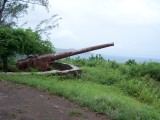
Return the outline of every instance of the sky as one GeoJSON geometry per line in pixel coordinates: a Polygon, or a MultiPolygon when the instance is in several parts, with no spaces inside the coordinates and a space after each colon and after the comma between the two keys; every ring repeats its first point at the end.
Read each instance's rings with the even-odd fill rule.
{"type": "Polygon", "coordinates": [[[58,21],[59,25],[58,27],[51,31],[50,37],[52,42],[56,48],[73,49],[79,49],[91,46],[113,42],[114,42],[115,46],[95,51],[93,52],[107,55],[120,56],[129,56],[140,57],[159,58],[160,48],[160,2],[159,0],[50,0],[49,14],[44,7],[36,6],[34,11],[29,10],[28,15],[21,19],[20,19],[19,23],[21,24],[26,21],[28,21],[27,27],[31,27],[33,28],[42,20],[50,17],[51,15],[58,14],[62,19],[58,21]]]}

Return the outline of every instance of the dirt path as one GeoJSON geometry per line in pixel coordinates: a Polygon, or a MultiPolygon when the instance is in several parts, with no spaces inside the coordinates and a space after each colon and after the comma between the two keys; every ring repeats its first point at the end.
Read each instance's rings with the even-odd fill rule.
{"type": "Polygon", "coordinates": [[[0,120],[108,120],[106,116],[100,114],[96,114],[95,112],[90,111],[75,104],[66,99],[61,97],[48,95],[47,93],[43,92],[40,91],[27,86],[22,85],[14,84],[10,82],[6,82],[2,81],[1,83],[0,81],[0,120]]]}

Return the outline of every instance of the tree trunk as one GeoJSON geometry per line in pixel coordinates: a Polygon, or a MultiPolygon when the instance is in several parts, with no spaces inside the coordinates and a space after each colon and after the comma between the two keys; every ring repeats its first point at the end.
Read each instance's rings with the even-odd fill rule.
{"type": "Polygon", "coordinates": [[[8,61],[7,56],[1,56],[3,64],[3,71],[6,72],[8,71],[8,61]]]}

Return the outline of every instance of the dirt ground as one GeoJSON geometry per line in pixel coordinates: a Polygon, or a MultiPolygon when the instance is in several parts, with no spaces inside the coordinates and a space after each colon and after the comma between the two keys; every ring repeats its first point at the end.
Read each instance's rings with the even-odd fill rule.
{"type": "Polygon", "coordinates": [[[54,96],[52,96],[46,93],[30,87],[23,85],[16,84],[9,82],[1,81],[0,84],[0,120],[109,120],[107,116],[91,111],[86,108],[81,107],[77,105],[62,97],[54,96]]]}

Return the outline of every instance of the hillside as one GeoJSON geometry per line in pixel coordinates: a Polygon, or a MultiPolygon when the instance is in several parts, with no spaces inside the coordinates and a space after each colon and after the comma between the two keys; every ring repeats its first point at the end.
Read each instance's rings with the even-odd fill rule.
{"type": "Polygon", "coordinates": [[[81,76],[77,77],[71,74],[59,76],[57,75],[37,75],[33,71],[31,75],[15,74],[16,75],[8,74],[1,74],[1,80],[11,81],[17,83],[28,85],[50,93],[55,95],[62,96],[70,100],[75,103],[88,108],[98,113],[101,113],[107,116],[112,120],[129,120],[127,119],[136,120],[160,120],[160,75],[160,63],[151,62],[145,63],[137,63],[133,60],[129,60],[124,64],[113,61],[107,61],[97,57],[93,57],[89,59],[82,59],[78,58],[74,59],[69,59],[69,58],[61,60],[61,62],[72,64],[79,66],[82,70],[81,76]]]}

